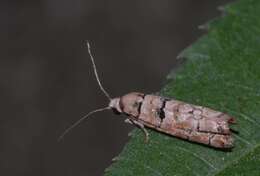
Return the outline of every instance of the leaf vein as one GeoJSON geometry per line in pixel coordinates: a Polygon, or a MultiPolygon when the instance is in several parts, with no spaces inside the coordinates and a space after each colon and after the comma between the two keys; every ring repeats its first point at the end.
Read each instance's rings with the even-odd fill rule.
{"type": "Polygon", "coordinates": [[[200,156],[194,152],[192,152],[190,151],[185,149],[178,146],[176,147],[183,151],[188,153],[194,156],[194,157],[199,159],[205,163],[210,167],[215,170],[217,170],[217,169],[214,165],[209,162],[204,158],[200,156]]]}

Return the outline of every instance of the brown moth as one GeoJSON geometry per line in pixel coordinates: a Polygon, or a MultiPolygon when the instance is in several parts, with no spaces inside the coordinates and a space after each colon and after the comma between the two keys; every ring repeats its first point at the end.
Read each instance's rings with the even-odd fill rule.
{"type": "Polygon", "coordinates": [[[97,71],[92,54],[91,54],[89,42],[87,44],[89,53],[94,70],[95,75],[100,88],[110,101],[108,107],[103,108],[92,111],[68,128],[60,137],[60,139],[68,132],[91,114],[108,109],[112,109],[117,114],[123,114],[127,115],[126,121],[137,126],[143,130],[145,134],[145,141],[148,141],[148,137],[149,135],[145,127],[151,128],[160,132],[190,141],[203,144],[217,148],[233,148],[233,138],[228,124],[234,123],[234,118],[233,118],[226,114],[209,108],[190,104],[180,101],[159,96],[134,92],[125,95],[121,97],[111,98],[102,86],[97,71]]]}

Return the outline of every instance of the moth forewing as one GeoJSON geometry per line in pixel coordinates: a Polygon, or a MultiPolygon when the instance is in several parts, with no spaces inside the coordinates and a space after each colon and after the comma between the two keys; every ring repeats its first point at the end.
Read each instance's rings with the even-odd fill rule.
{"type": "Polygon", "coordinates": [[[229,127],[229,121],[232,117],[229,117],[225,114],[208,108],[189,104],[179,101],[171,99],[166,99],[159,96],[153,95],[145,95],[141,93],[134,92],[125,95],[117,99],[118,103],[110,103],[111,107],[112,108],[118,109],[123,113],[130,116],[134,120],[158,131],[177,137],[191,141],[208,145],[213,147],[220,148],[229,148],[233,147],[233,139],[229,127]]]}

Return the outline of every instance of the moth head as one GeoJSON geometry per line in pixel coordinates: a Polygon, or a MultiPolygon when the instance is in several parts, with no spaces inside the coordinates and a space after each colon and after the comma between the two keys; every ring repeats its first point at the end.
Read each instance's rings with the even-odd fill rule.
{"type": "Polygon", "coordinates": [[[120,107],[120,103],[119,105],[120,101],[120,98],[114,98],[110,100],[109,107],[112,109],[115,114],[121,114],[122,112],[121,108],[120,107]]]}
{"type": "Polygon", "coordinates": [[[135,92],[134,92],[127,94],[119,98],[115,98],[110,101],[109,107],[110,107],[116,111],[116,112],[121,113],[135,117],[136,117],[139,115],[141,106],[142,103],[144,98],[144,94],[135,92]]]}

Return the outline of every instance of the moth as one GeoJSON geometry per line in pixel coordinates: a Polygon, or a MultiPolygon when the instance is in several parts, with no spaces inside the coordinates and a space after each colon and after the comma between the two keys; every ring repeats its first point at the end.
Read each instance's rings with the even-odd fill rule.
{"type": "Polygon", "coordinates": [[[123,96],[115,98],[111,98],[110,96],[103,87],[100,81],[97,70],[90,48],[89,42],[87,42],[88,50],[94,71],[96,79],[100,88],[104,94],[109,99],[109,103],[107,107],[92,111],[65,130],[60,139],[73,128],[80,123],[90,115],[97,112],[110,109],[114,111],[117,114],[122,114],[127,115],[126,122],[133,124],[142,129],[145,135],[145,141],[148,142],[149,134],[145,127],[147,127],[166,134],[186,140],[210,146],[216,148],[232,148],[234,141],[229,124],[235,123],[234,118],[224,113],[205,107],[190,104],[180,101],[155,95],[136,92],[129,93],[123,96]]]}

